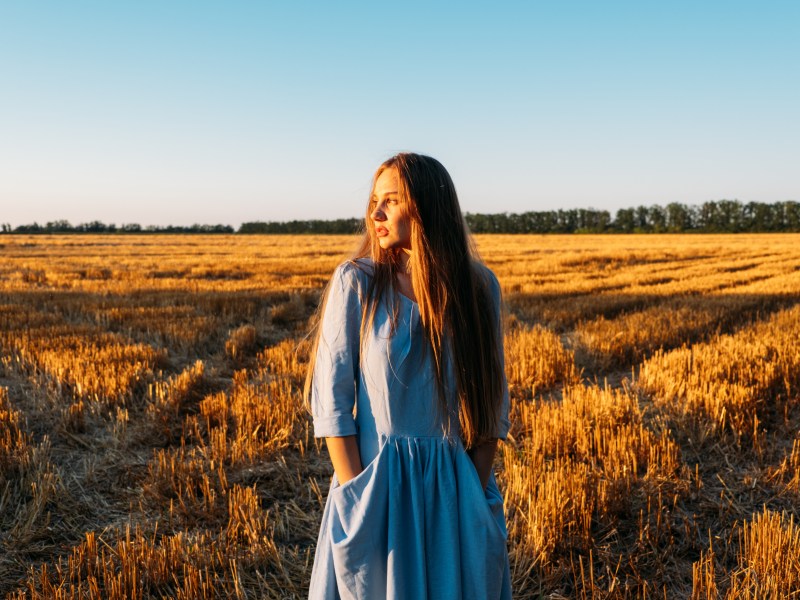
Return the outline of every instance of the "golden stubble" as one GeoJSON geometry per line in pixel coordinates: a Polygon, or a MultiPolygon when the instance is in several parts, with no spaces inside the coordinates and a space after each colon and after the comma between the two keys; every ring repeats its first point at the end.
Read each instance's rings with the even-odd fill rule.
{"type": "MultiPolygon", "coordinates": [[[[301,390],[308,358],[307,324],[331,271],[358,243],[352,236],[73,236],[0,236],[0,591],[12,598],[304,598],[331,468],[322,445],[315,441],[301,390]]],[[[792,235],[698,236],[477,236],[479,252],[500,279],[507,305],[506,372],[510,390],[512,430],[496,457],[497,478],[504,496],[515,598],[735,598],[790,597],[799,588],[797,504],[800,499],[800,356],[796,342],[800,335],[800,237],[792,235]]]]}

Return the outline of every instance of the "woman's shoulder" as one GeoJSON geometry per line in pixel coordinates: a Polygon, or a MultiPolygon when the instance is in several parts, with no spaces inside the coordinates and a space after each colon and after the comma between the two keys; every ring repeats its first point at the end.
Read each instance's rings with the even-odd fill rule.
{"type": "Polygon", "coordinates": [[[493,298],[499,299],[501,295],[501,290],[499,280],[492,270],[482,262],[478,260],[472,262],[473,267],[473,271],[481,283],[490,291],[493,298]]]}
{"type": "Polygon", "coordinates": [[[334,275],[351,280],[358,279],[362,281],[372,277],[374,272],[374,264],[371,258],[360,257],[359,258],[349,259],[339,264],[335,270],[334,275]]]}
{"type": "Polygon", "coordinates": [[[370,277],[374,274],[374,263],[372,259],[368,257],[360,257],[358,258],[352,259],[347,262],[353,265],[353,269],[354,268],[361,272],[361,273],[370,277]]]}
{"type": "Polygon", "coordinates": [[[347,295],[353,293],[361,300],[365,297],[373,271],[372,260],[364,258],[356,258],[347,260],[339,264],[334,271],[331,281],[331,285],[341,289],[340,293],[347,295]]]}

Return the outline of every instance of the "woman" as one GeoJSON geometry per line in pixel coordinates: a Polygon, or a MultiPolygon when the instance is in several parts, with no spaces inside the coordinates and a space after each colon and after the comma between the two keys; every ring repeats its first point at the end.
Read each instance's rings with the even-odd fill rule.
{"type": "Polygon", "coordinates": [[[306,396],[311,406],[316,437],[325,437],[334,470],[319,535],[310,589],[311,599],[510,599],[511,593],[502,500],[491,470],[498,439],[504,439],[508,430],[508,395],[503,362],[500,289],[496,278],[478,259],[461,213],[453,182],[441,163],[427,156],[403,152],[382,163],[375,174],[366,217],[366,231],[356,257],[337,267],[327,290],[306,383],[306,396]]]}

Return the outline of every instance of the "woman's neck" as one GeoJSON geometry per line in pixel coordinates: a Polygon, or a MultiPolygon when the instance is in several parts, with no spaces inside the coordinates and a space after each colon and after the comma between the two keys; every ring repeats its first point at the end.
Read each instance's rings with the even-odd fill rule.
{"type": "Polygon", "coordinates": [[[400,255],[399,265],[396,274],[396,282],[398,287],[398,291],[412,300],[416,302],[416,297],[414,293],[413,286],[410,275],[410,251],[403,250],[400,255]]]}
{"type": "Polygon", "coordinates": [[[411,251],[406,249],[402,249],[399,254],[399,263],[400,271],[407,274],[410,270],[410,265],[411,251]]]}

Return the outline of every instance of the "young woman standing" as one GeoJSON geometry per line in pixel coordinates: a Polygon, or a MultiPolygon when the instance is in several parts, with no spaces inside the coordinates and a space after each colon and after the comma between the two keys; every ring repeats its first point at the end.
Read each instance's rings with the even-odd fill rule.
{"type": "Polygon", "coordinates": [[[503,503],[491,469],[498,441],[508,434],[508,394],[504,371],[500,288],[496,277],[479,260],[466,227],[451,178],[440,162],[426,156],[403,152],[382,163],[375,174],[366,217],[366,231],[355,257],[337,267],[326,292],[306,383],[316,437],[325,437],[335,472],[322,518],[310,588],[310,599],[508,600],[511,596],[503,503]]]}

